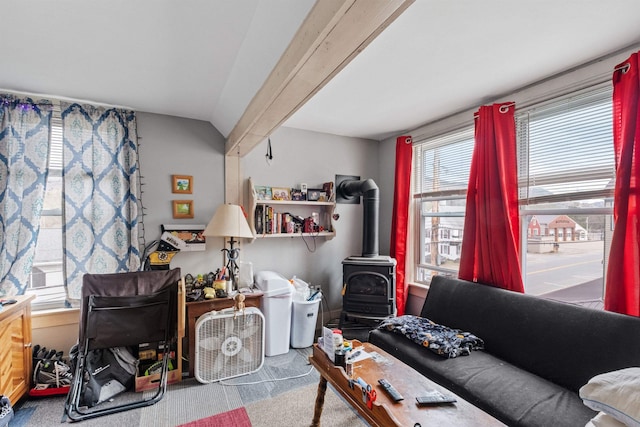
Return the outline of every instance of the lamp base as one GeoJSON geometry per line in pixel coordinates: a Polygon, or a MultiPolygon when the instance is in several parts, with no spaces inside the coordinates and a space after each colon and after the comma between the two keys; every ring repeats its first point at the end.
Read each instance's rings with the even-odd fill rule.
{"type": "Polygon", "coordinates": [[[238,242],[231,237],[229,241],[230,248],[228,249],[225,248],[221,250],[226,253],[227,259],[226,269],[230,279],[232,283],[232,290],[237,292],[238,288],[239,268],[236,262],[239,256],[240,248],[234,248],[234,243],[238,242]]]}

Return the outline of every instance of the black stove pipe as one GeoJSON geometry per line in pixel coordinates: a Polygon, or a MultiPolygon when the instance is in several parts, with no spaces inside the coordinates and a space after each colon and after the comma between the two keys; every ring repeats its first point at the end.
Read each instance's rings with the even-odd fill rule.
{"type": "Polygon", "coordinates": [[[355,197],[363,196],[363,238],[362,257],[377,257],[379,254],[378,231],[379,227],[379,189],[375,182],[371,179],[357,181],[355,180],[346,180],[341,182],[337,188],[336,192],[346,199],[351,199],[355,197]]]}

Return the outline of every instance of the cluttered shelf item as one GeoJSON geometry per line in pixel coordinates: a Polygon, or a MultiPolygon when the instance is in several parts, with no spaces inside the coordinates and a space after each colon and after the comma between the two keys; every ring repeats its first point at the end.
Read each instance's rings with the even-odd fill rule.
{"type": "Polygon", "coordinates": [[[253,284],[253,266],[251,262],[245,261],[238,261],[239,268],[238,279],[238,289],[234,289],[232,281],[227,267],[223,266],[213,271],[206,273],[187,273],[184,278],[185,286],[185,293],[186,301],[190,302],[221,298],[233,297],[237,292],[244,293],[248,293],[252,292],[253,284]]]}
{"type": "Polygon", "coordinates": [[[193,274],[189,273],[185,275],[184,279],[185,283],[186,301],[188,302],[197,301],[205,299],[222,298],[226,298],[232,290],[231,287],[231,282],[225,274],[225,266],[216,270],[216,272],[211,272],[204,274],[193,274]]]}
{"type": "Polygon", "coordinates": [[[335,195],[333,191],[333,182],[324,183],[322,189],[307,189],[304,184],[299,188],[282,188],[259,186],[254,185],[253,180],[249,177],[249,190],[250,208],[248,213],[250,227],[256,238],[293,237],[306,236],[331,238],[335,237],[334,219],[335,201],[335,195]]]}

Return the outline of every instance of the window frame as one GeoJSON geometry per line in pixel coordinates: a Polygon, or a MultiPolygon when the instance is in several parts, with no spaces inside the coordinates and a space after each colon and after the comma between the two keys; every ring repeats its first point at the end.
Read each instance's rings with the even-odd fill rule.
{"type": "MultiPolygon", "coordinates": [[[[434,228],[426,228],[428,218],[460,218],[464,224],[464,208],[468,183],[468,168],[465,172],[464,182],[460,182],[456,185],[445,185],[444,189],[430,189],[424,188],[418,177],[425,177],[426,169],[424,165],[424,153],[431,150],[437,150],[456,144],[463,146],[468,143],[468,161],[470,165],[473,149],[473,138],[474,134],[473,123],[470,122],[453,130],[432,137],[414,140],[414,161],[412,209],[415,225],[418,231],[419,239],[415,243],[416,264],[412,271],[414,282],[423,285],[428,285],[433,274],[428,273],[429,271],[450,276],[457,276],[457,269],[442,267],[443,262],[439,261],[438,254],[446,255],[439,250],[442,244],[441,237],[445,234],[442,229],[438,229],[433,240],[434,228]],[[422,203],[434,203],[439,204],[440,202],[456,204],[463,207],[461,211],[450,211],[422,212],[422,203]],[[434,262],[428,262],[425,249],[427,237],[430,240],[429,253],[432,260],[436,257],[434,262]],[[434,255],[433,249],[438,248],[434,255]],[[419,162],[418,168],[415,163],[419,162]]],[[[456,182],[460,177],[454,175],[450,182],[456,182]]],[[[458,234],[455,238],[460,246],[462,241],[458,234]]],[[[462,252],[458,249],[457,256],[462,252]]],[[[449,229],[449,235],[453,234],[449,229]]]]}

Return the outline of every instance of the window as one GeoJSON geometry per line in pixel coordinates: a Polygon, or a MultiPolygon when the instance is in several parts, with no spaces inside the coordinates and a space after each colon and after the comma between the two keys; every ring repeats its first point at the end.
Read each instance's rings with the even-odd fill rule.
{"type": "MultiPolygon", "coordinates": [[[[520,203],[522,268],[525,293],[594,306],[601,305],[612,227],[612,203],[614,184],[614,163],[611,120],[612,116],[611,87],[608,82],[516,111],[519,194],[520,203]]],[[[434,274],[457,276],[464,222],[465,199],[473,147],[473,123],[467,129],[416,142],[414,148],[414,207],[417,229],[420,234],[415,279],[419,283],[428,283],[434,274]]]]}
{"type": "Polygon", "coordinates": [[[473,147],[473,127],[468,127],[457,132],[418,142],[414,148],[414,197],[416,216],[420,235],[418,251],[419,259],[416,271],[416,280],[420,283],[428,283],[433,275],[441,274],[449,276],[457,276],[462,240],[464,221],[465,199],[473,147]]]}
{"type": "Polygon", "coordinates": [[[522,242],[522,266],[526,293],[598,307],[601,303],[604,291],[604,279],[611,236],[610,218],[614,185],[614,163],[612,123],[612,91],[608,83],[517,112],[519,191],[523,228],[528,229],[535,223],[539,231],[522,242]]]}
{"type": "Polygon", "coordinates": [[[62,127],[59,106],[56,102],[53,111],[48,171],[45,195],[39,233],[31,275],[27,290],[28,294],[35,294],[36,298],[32,305],[36,309],[58,308],[64,305],[65,294],[63,276],[62,227],[62,203],[63,199],[62,182],[62,127]]]}

